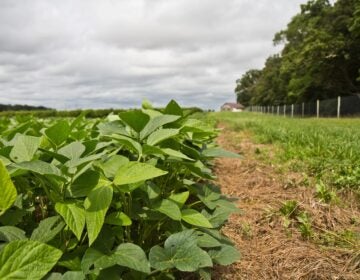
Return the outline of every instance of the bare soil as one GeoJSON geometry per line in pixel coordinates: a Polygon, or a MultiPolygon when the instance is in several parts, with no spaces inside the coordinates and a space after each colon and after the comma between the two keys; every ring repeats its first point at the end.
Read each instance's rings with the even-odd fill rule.
{"type": "Polygon", "coordinates": [[[359,244],[341,234],[347,230],[360,234],[360,227],[359,223],[360,211],[358,203],[349,195],[340,199],[340,202],[329,204],[321,203],[314,195],[314,180],[305,177],[300,173],[285,171],[270,162],[276,151],[275,147],[257,144],[252,141],[249,132],[234,132],[220,124],[223,130],[218,139],[218,143],[227,150],[238,152],[243,155],[244,159],[232,159],[226,158],[217,160],[215,172],[218,178],[218,183],[225,194],[238,198],[238,207],[243,210],[242,214],[231,216],[223,232],[234,241],[242,256],[241,260],[229,267],[217,267],[213,274],[213,279],[339,279],[360,279],[360,249],[359,244]],[[289,200],[297,200],[300,204],[300,208],[310,214],[313,232],[313,236],[309,238],[304,238],[295,223],[285,228],[283,217],[278,212],[283,202],[289,200]]]}

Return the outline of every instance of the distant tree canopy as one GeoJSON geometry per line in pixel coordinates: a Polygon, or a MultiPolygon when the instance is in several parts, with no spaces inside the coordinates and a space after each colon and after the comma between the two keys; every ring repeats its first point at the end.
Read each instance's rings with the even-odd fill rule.
{"type": "Polygon", "coordinates": [[[236,81],[235,93],[237,94],[237,100],[244,105],[274,105],[288,103],[306,102],[318,99],[324,99],[360,93],[360,0],[339,0],[333,5],[327,0],[313,0],[301,6],[301,12],[293,17],[286,29],[275,34],[274,44],[284,44],[281,53],[268,58],[262,70],[249,70],[241,78],[236,81]]]}
{"type": "Polygon", "coordinates": [[[53,110],[51,109],[43,106],[39,106],[21,105],[17,105],[19,104],[14,105],[4,104],[0,104],[0,112],[3,111],[28,111],[49,110],[53,110]]]}

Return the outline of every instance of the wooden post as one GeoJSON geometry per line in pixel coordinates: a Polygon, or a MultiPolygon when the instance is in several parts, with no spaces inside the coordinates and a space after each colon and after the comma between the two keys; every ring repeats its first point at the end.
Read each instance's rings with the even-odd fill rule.
{"type": "Polygon", "coordinates": [[[291,107],[291,117],[293,117],[294,113],[294,104],[292,104],[291,107]]]}
{"type": "Polygon", "coordinates": [[[283,113],[284,113],[284,117],[286,117],[286,104],[284,104],[284,108],[283,113]]]}
{"type": "Polygon", "coordinates": [[[278,104],[277,109],[277,115],[279,115],[280,110],[280,106],[278,104]]]}
{"type": "Polygon", "coordinates": [[[342,97],[338,96],[337,109],[337,118],[340,118],[340,114],[341,102],[341,98],[342,97]]]}
{"type": "Polygon", "coordinates": [[[320,102],[318,99],[316,105],[317,106],[316,111],[317,109],[317,118],[319,118],[319,112],[320,106],[320,102]]]}
{"type": "Polygon", "coordinates": [[[302,116],[304,119],[304,101],[302,104],[302,116]]]}

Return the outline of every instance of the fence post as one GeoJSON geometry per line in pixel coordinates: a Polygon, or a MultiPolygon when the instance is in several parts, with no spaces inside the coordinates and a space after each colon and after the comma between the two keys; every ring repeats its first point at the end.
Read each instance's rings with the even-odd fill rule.
{"type": "Polygon", "coordinates": [[[284,104],[284,108],[283,113],[284,113],[284,117],[286,117],[286,104],[284,104]]]}
{"type": "Polygon", "coordinates": [[[337,118],[340,118],[340,114],[341,102],[341,98],[342,97],[338,96],[337,109],[337,118]]]}
{"type": "Polygon", "coordinates": [[[291,107],[291,117],[293,117],[294,113],[294,104],[292,104],[291,107]]]}
{"type": "Polygon", "coordinates": [[[304,101],[302,104],[302,118],[304,118],[304,101]]]}
{"type": "Polygon", "coordinates": [[[316,107],[317,105],[316,111],[317,109],[317,118],[319,118],[319,114],[320,104],[320,100],[317,100],[316,107]]]}
{"type": "Polygon", "coordinates": [[[277,115],[279,115],[280,107],[278,104],[277,109],[277,115]]]}

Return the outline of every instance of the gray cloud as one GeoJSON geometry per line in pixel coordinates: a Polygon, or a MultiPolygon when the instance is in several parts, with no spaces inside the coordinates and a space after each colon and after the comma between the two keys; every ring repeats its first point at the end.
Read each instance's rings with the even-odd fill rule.
{"type": "Polygon", "coordinates": [[[185,106],[198,106],[204,108],[217,108],[224,102],[236,99],[233,92],[235,81],[248,69],[262,67],[266,57],[278,50],[271,45],[274,33],[284,28],[291,17],[298,12],[302,0],[260,0],[256,1],[246,0],[178,0],[134,0],[130,1],[120,0],[66,0],[60,1],[30,0],[2,0],[0,11],[0,103],[43,105],[61,109],[84,108],[118,108],[139,106],[143,98],[147,98],[159,107],[173,98],[185,106]]]}

